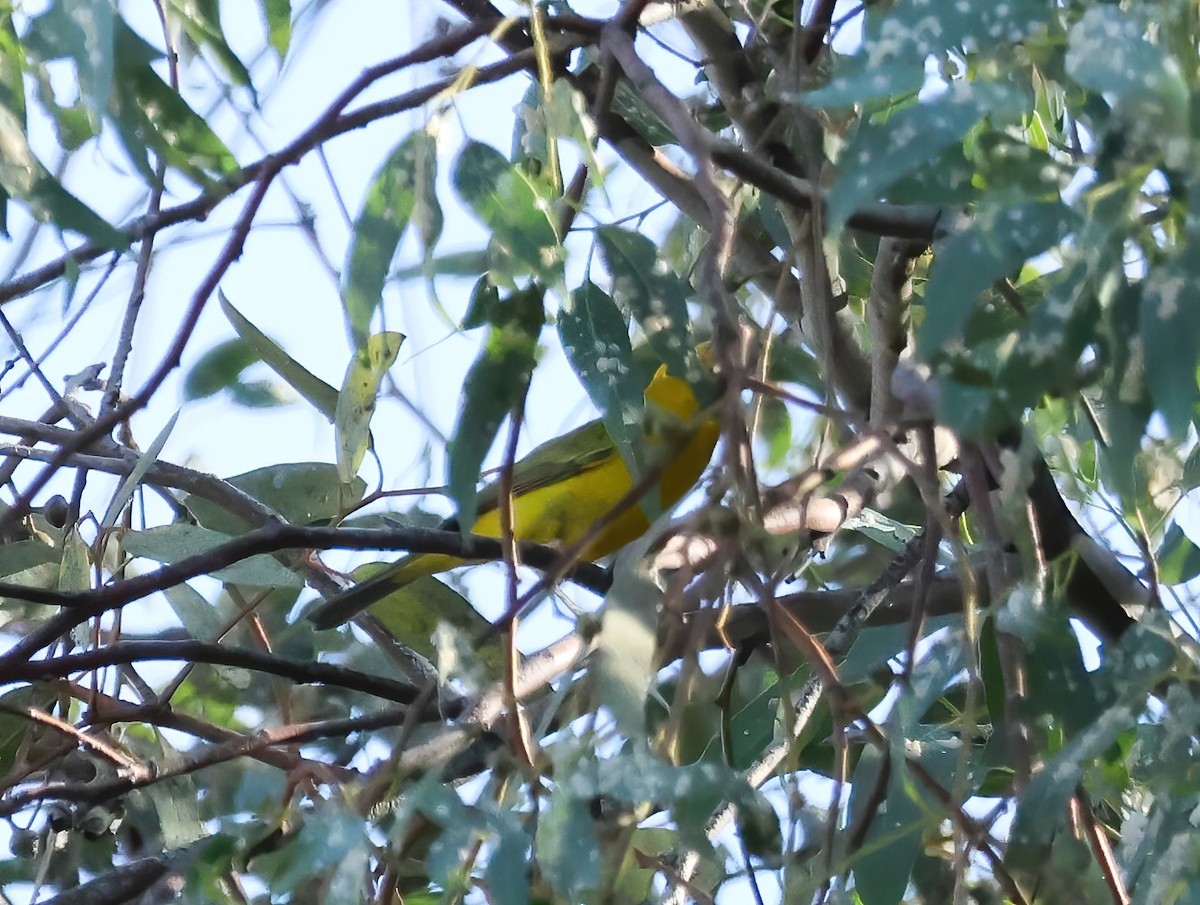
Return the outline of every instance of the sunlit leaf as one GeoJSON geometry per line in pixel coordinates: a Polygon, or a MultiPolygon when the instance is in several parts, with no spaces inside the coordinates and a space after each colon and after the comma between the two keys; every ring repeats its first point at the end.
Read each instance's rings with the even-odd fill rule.
{"type": "Polygon", "coordinates": [[[370,336],[363,347],[352,356],[342,388],[339,393],[334,422],[337,437],[338,467],[342,482],[347,485],[353,482],[368,446],[370,438],[370,422],[374,414],[381,382],[395,361],[405,337],[393,331],[370,336]]]}
{"type": "Polygon", "coordinates": [[[557,229],[549,185],[543,180],[535,179],[525,169],[513,165],[492,147],[472,141],[464,148],[455,162],[452,178],[458,195],[489,229],[491,236],[489,247],[490,273],[496,286],[512,286],[519,277],[531,275],[540,277],[552,285],[561,282],[563,251],[557,229]]]}

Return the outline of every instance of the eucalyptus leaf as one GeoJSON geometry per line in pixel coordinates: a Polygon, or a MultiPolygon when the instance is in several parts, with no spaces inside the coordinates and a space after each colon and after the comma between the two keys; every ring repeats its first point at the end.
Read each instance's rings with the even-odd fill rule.
{"type": "Polygon", "coordinates": [[[338,398],[334,421],[337,443],[339,475],[343,484],[349,485],[354,481],[370,440],[370,423],[375,411],[379,389],[385,375],[395,361],[404,340],[403,334],[387,332],[370,336],[352,358],[338,398]]]}
{"type": "MultiPolygon", "coordinates": [[[[123,541],[124,549],[132,555],[164,563],[174,563],[210,552],[232,541],[232,537],[192,525],[176,524],[125,533],[123,541]]],[[[256,587],[303,586],[303,579],[267,555],[256,555],[211,573],[212,577],[224,581],[256,587]]]]}
{"type": "Polygon", "coordinates": [[[398,246],[418,205],[418,194],[427,192],[429,168],[435,166],[436,148],[433,138],[425,131],[415,131],[397,145],[374,176],[355,224],[343,286],[343,300],[350,329],[356,345],[364,345],[398,246]]]}
{"type": "Polygon", "coordinates": [[[612,293],[619,304],[635,318],[655,352],[671,373],[680,376],[689,375],[688,363],[693,347],[686,301],[692,292],[690,286],[676,275],[658,255],[656,245],[646,236],[616,227],[603,227],[597,231],[597,239],[607,267],[613,279],[612,293]]]}

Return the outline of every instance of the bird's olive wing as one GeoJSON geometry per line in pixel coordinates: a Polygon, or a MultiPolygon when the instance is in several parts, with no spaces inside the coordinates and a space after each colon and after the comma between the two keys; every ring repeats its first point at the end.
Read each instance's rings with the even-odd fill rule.
{"type": "MultiPolygon", "coordinates": [[[[601,422],[593,421],[538,446],[513,466],[513,496],[517,497],[543,487],[550,486],[595,468],[617,454],[613,441],[601,422]]],[[[499,481],[493,481],[481,490],[478,499],[478,512],[482,514],[497,508],[499,497],[499,481]]]]}

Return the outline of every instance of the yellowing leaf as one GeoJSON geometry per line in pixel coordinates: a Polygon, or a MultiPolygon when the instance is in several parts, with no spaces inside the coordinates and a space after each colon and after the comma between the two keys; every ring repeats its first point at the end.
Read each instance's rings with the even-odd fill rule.
{"type": "Polygon", "coordinates": [[[343,484],[352,483],[370,442],[370,422],[375,410],[378,392],[383,377],[395,361],[404,338],[401,333],[385,332],[370,336],[363,348],[359,349],[351,360],[337,403],[335,414],[339,476],[343,484]]]}

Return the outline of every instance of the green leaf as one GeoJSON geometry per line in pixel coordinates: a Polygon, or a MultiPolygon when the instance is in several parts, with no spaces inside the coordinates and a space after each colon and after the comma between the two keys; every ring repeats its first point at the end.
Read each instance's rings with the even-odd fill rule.
{"type": "Polygon", "coordinates": [[[373,178],[360,212],[355,222],[344,283],[343,298],[350,329],[356,345],[362,345],[365,341],[400,241],[413,215],[417,200],[418,183],[427,178],[428,169],[436,164],[436,148],[434,140],[427,132],[419,131],[408,135],[392,152],[373,178]]]}
{"type": "Polygon", "coordinates": [[[171,0],[170,5],[175,14],[174,20],[182,23],[187,36],[200,47],[208,49],[236,85],[249,89],[257,105],[257,97],[249,71],[229,45],[225,37],[221,23],[219,6],[217,0],[171,0]]]}
{"type": "MultiPolygon", "coordinates": [[[[971,789],[971,785],[955,778],[961,754],[959,739],[946,737],[915,737],[895,731],[892,757],[882,805],[875,813],[862,847],[856,854],[854,870],[855,890],[864,905],[894,905],[902,900],[914,864],[922,848],[923,836],[942,821],[941,805],[914,783],[901,758],[913,759],[946,788],[971,789]]],[[[865,818],[865,806],[877,787],[881,756],[876,748],[868,748],[860,760],[851,782],[851,826],[865,818]]]]}
{"type": "Polygon", "coordinates": [[[551,189],[547,182],[533,177],[525,170],[512,164],[493,147],[472,141],[462,151],[456,161],[452,176],[454,186],[460,197],[488,228],[491,234],[489,246],[490,275],[496,286],[513,286],[518,277],[536,275],[549,285],[561,284],[564,253],[557,233],[551,189]]]}
{"type": "Polygon", "coordinates": [[[486,274],[488,267],[488,256],[486,250],[472,250],[445,254],[430,258],[422,263],[398,269],[393,276],[399,283],[418,278],[429,278],[437,276],[474,277],[482,273],[486,274]]]}
{"type": "Polygon", "coordinates": [[[596,837],[595,824],[588,807],[589,802],[578,797],[568,782],[555,785],[549,806],[538,822],[536,844],[537,862],[541,873],[555,891],[568,901],[588,901],[587,893],[600,888],[602,860],[596,837]]]}
{"type": "Polygon", "coordinates": [[[462,392],[463,398],[453,436],[448,449],[448,470],[450,494],[456,505],[460,525],[467,526],[474,524],[477,507],[477,485],[483,461],[506,417],[525,393],[536,362],[537,341],[545,321],[542,289],[536,286],[514,292],[498,303],[494,311],[489,336],[467,375],[462,392]]]}
{"type": "Polygon", "coordinates": [[[1100,757],[1119,735],[1135,723],[1136,716],[1128,706],[1122,704],[1105,709],[1094,720],[1091,725],[1068,744],[1033,776],[1018,805],[1005,862],[1007,866],[1021,873],[1037,874],[1057,831],[1068,802],[1076,792],[1085,769],[1093,759],[1100,757]]]}
{"type": "Polygon", "coordinates": [[[0,107],[0,141],[5,149],[0,164],[0,185],[8,195],[25,202],[36,219],[53,225],[62,230],[74,230],[106,248],[121,249],[127,247],[128,241],[124,234],[109,224],[65,189],[42,165],[28,145],[24,122],[7,108],[0,107]]]}
{"type": "Polygon", "coordinates": [[[770,681],[764,683],[758,692],[733,713],[729,720],[728,734],[729,740],[729,761],[732,768],[745,771],[756,761],[775,738],[777,716],[783,692],[782,684],[773,670],[769,674],[770,681]]]}
{"type": "Polygon", "coordinates": [[[1166,264],[1151,270],[1145,280],[1139,319],[1146,360],[1154,365],[1145,367],[1145,379],[1154,403],[1163,416],[1172,435],[1182,441],[1186,440],[1200,394],[1196,371],[1200,353],[1200,293],[1196,290],[1200,277],[1200,264],[1196,260],[1200,247],[1200,241],[1193,241],[1166,264]]]}
{"type": "Polygon", "coordinates": [[[202,117],[191,108],[178,92],[165,83],[149,63],[160,55],[122,21],[118,19],[115,26],[115,57],[117,65],[114,86],[109,99],[109,113],[128,154],[148,180],[154,179],[154,170],[147,158],[149,151],[203,187],[239,171],[237,160],[202,117]]]}
{"type": "Polygon", "coordinates": [[[1169,529],[1155,556],[1158,572],[1158,580],[1165,585],[1177,585],[1191,580],[1200,574],[1200,548],[1188,537],[1177,523],[1173,523],[1169,529]]]}
{"type": "Polygon", "coordinates": [[[31,707],[45,708],[54,704],[55,696],[52,690],[48,690],[43,686],[32,686],[26,685],[0,693],[0,770],[7,775],[14,765],[22,744],[30,731],[36,724],[23,713],[31,707]]]}
{"type": "MultiPolygon", "coordinates": [[[[433,638],[440,623],[445,623],[463,636],[475,640],[492,626],[462,595],[433,576],[424,576],[382,598],[372,606],[371,613],[403,644],[432,662],[437,662],[439,652],[433,638]]],[[[504,656],[497,639],[487,644],[475,646],[473,654],[487,679],[496,680],[503,675],[504,656]]],[[[363,581],[388,567],[391,563],[370,563],[353,571],[355,581],[363,581]]]]}
{"type": "Polygon", "coordinates": [[[886,516],[874,509],[864,508],[860,515],[846,520],[843,525],[843,529],[857,531],[878,544],[896,553],[902,552],[919,531],[918,527],[902,523],[886,516]]]}
{"type": "Polygon", "coordinates": [[[296,831],[286,838],[286,844],[277,850],[255,857],[251,863],[252,870],[263,878],[273,892],[288,893],[298,889],[308,878],[316,876],[348,860],[355,860],[372,849],[371,842],[364,835],[364,824],[360,816],[334,802],[327,801],[306,812],[296,831]]]}
{"type": "Polygon", "coordinates": [[[131,498],[136,488],[150,468],[157,462],[162,449],[174,428],[180,415],[178,409],[164,426],[146,451],[139,455],[137,463],[123,481],[111,500],[101,521],[102,531],[115,525],[117,517],[131,498]]]}
{"type": "Polygon", "coordinates": [[[920,849],[920,811],[916,804],[905,792],[903,782],[896,782],[894,774],[904,772],[901,764],[890,764],[883,801],[876,801],[876,791],[880,783],[884,760],[882,753],[874,747],[868,747],[863,753],[851,777],[850,826],[857,826],[867,819],[866,809],[869,803],[876,805],[863,848],[859,851],[854,868],[854,888],[863,905],[894,905],[900,901],[909,881],[909,873],[920,849]],[[879,837],[898,833],[902,828],[908,829],[885,844],[879,844],[879,837]]]}
{"type": "Polygon", "coordinates": [[[68,59],[73,63],[83,102],[93,122],[97,122],[107,107],[113,90],[114,78],[115,11],[113,5],[105,0],[64,0],[50,6],[46,12],[32,20],[27,42],[32,54],[43,59],[68,59]]]}
{"type": "Polygon", "coordinates": [[[379,389],[384,376],[395,361],[405,337],[401,333],[385,332],[368,337],[364,347],[359,349],[352,358],[338,400],[334,421],[337,444],[339,474],[343,483],[348,485],[353,482],[370,442],[370,423],[375,411],[379,389]]]}
{"type": "Polygon", "coordinates": [[[852,213],[864,203],[877,200],[889,186],[917,168],[924,161],[956,143],[985,115],[1000,119],[1018,114],[1022,108],[1021,95],[1009,88],[993,84],[956,82],[944,94],[900,111],[883,123],[864,123],[838,160],[840,173],[829,194],[826,231],[834,234],[852,213]]]}
{"type": "Polygon", "coordinates": [[[269,42],[282,59],[286,58],[291,36],[291,5],[290,0],[263,0],[263,11],[267,28],[269,42]]]}
{"type": "MultiPolygon", "coordinates": [[[[126,550],[132,555],[163,563],[173,563],[208,552],[232,541],[233,537],[192,525],[176,524],[125,533],[123,543],[126,550]]],[[[258,587],[274,587],[278,586],[299,587],[305,582],[268,555],[256,555],[209,574],[222,581],[258,587]]]]}
{"type": "Polygon", "coordinates": [[[204,642],[216,642],[227,621],[220,613],[216,606],[202,595],[184,582],[167,588],[163,592],[171,609],[190,636],[204,642]]]}
{"type": "Polygon", "coordinates": [[[1170,166],[1186,166],[1189,159],[1191,93],[1187,78],[1178,61],[1161,46],[1146,39],[1143,25],[1116,6],[1102,5],[1088,8],[1079,21],[1071,28],[1065,62],[1067,71],[1081,85],[1102,94],[1112,105],[1124,128],[1136,129],[1138,135],[1161,144],[1170,166]]]}
{"type": "Polygon", "coordinates": [[[656,673],[655,659],[657,614],[663,598],[663,592],[650,573],[646,554],[655,539],[652,531],[619,552],[613,571],[613,584],[606,596],[594,672],[601,703],[610,711],[622,733],[634,739],[643,739],[646,733],[646,701],[656,673]]]}
{"type": "Polygon", "coordinates": [[[986,51],[1019,41],[1038,30],[1051,16],[1052,10],[1039,0],[1012,0],[1003,4],[971,3],[947,4],[939,0],[908,0],[868,17],[864,46],[872,62],[883,63],[893,58],[924,59],[927,55],[964,47],[970,52],[986,51]]]}
{"type": "Polygon", "coordinates": [[[233,385],[244,370],[259,360],[259,356],[252,346],[243,339],[239,338],[222,342],[208,351],[190,368],[184,381],[183,392],[185,400],[192,401],[209,397],[233,385]]]}
{"type": "Polygon", "coordinates": [[[64,538],[62,559],[60,563],[57,590],[72,593],[85,591],[91,588],[89,547],[74,527],[64,538]]]}
{"type": "Polygon", "coordinates": [[[265,380],[256,380],[246,381],[238,380],[228,388],[231,401],[237,405],[250,408],[269,408],[291,404],[297,401],[297,397],[285,386],[275,381],[265,380]]]}
{"type": "Polygon", "coordinates": [[[41,565],[58,562],[62,554],[60,550],[41,540],[30,539],[0,544],[0,577],[10,576],[41,565]]]}
{"type": "MultiPolygon", "coordinates": [[[[301,525],[322,524],[339,517],[361,499],[366,487],[365,481],[357,477],[348,485],[340,482],[337,466],[329,463],[303,462],[267,466],[225,479],[227,483],[269,507],[290,524],[301,525]]],[[[213,501],[190,494],[183,499],[184,504],[203,527],[227,534],[236,534],[252,527],[239,516],[213,501]]]]}
{"type": "Polygon", "coordinates": [[[1074,221],[1071,212],[1059,202],[1031,204],[1008,208],[985,208],[969,227],[936,244],[934,261],[925,295],[925,317],[918,332],[918,344],[923,358],[928,360],[947,347],[961,345],[963,332],[979,295],[998,279],[1015,271],[1028,259],[1055,244],[1068,232],[1074,221]]]}
{"type": "Polygon", "coordinates": [[[488,890],[488,900],[499,905],[530,905],[530,885],[526,862],[528,849],[531,841],[524,831],[520,822],[514,812],[500,811],[489,815],[489,836],[495,847],[489,858],[485,876],[488,890]]]}
{"type": "MultiPolygon", "coordinates": [[[[907,623],[889,626],[875,626],[864,629],[859,635],[839,667],[839,676],[844,683],[852,683],[871,676],[884,664],[907,648],[909,629],[907,623]]],[[[962,616],[956,614],[934,617],[925,621],[926,635],[945,627],[961,625],[962,616]]]]}
{"type": "Polygon", "coordinates": [[[919,58],[894,56],[889,50],[886,56],[872,50],[881,47],[880,42],[865,42],[866,52],[850,57],[834,56],[834,72],[828,83],[815,90],[796,95],[784,93],[784,101],[801,103],[806,106],[828,109],[850,107],[861,102],[882,98],[894,98],[914,93],[922,87],[926,79],[924,61],[919,58]]]}
{"type": "Polygon", "coordinates": [[[0,11],[0,106],[8,110],[21,122],[25,122],[26,112],[26,101],[24,80],[23,76],[27,65],[25,50],[13,21],[12,4],[5,4],[0,11]]]}
{"type": "Polygon", "coordinates": [[[222,310],[242,340],[252,348],[259,359],[266,364],[332,423],[337,408],[338,390],[317,377],[293,359],[277,344],[264,334],[237,310],[222,291],[217,291],[222,310]]]}
{"type": "Polygon", "coordinates": [[[635,363],[626,319],[610,296],[592,282],[588,281],[566,298],[557,318],[558,331],[565,355],[580,378],[590,398],[600,412],[611,437],[616,440],[626,462],[633,462],[634,432],[640,433],[646,380],[635,363]]]}
{"type": "Polygon", "coordinates": [[[596,234],[605,262],[613,281],[612,290],[617,302],[635,318],[653,349],[672,374],[692,378],[688,366],[693,347],[686,301],[692,292],[690,286],[676,275],[665,262],[658,257],[656,244],[648,237],[616,227],[601,227],[596,234]]]}

